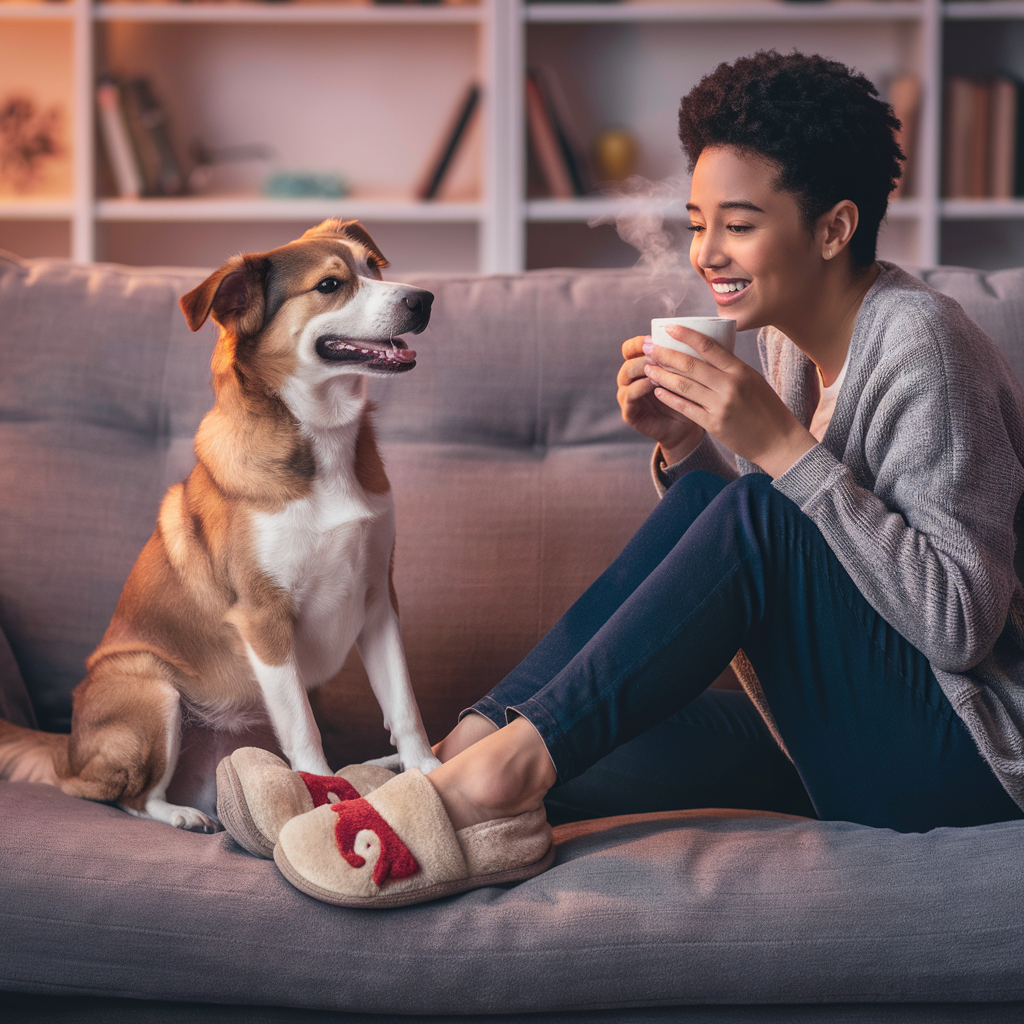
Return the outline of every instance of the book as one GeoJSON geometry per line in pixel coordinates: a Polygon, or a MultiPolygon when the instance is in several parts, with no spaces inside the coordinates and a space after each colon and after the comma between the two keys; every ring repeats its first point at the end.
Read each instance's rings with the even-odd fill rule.
{"type": "Polygon", "coordinates": [[[1007,77],[999,77],[991,82],[989,120],[990,132],[989,143],[987,195],[993,198],[1006,199],[1013,198],[1015,190],[1017,150],[1018,94],[1019,88],[1018,83],[1007,77]]]}
{"type": "Polygon", "coordinates": [[[972,82],[970,132],[968,167],[967,196],[974,199],[985,198],[988,184],[988,164],[990,129],[989,123],[991,90],[989,81],[976,80],[972,82]]]}
{"type": "Polygon", "coordinates": [[[893,80],[890,86],[890,104],[896,117],[901,121],[901,127],[897,136],[897,140],[906,158],[903,165],[902,174],[892,195],[893,198],[905,197],[913,192],[913,176],[916,170],[916,157],[917,135],[922,93],[921,81],[916,76],[907,74],[900,76],[893,80]]]}
{"type": "Polygon", "coordinates": [[[121,85],[122,105],[142,176],[144,195],[157,196],[179,195],[185,191],[186,181],[184,171],[169,137],[166,114],[154,95],[148,80],[144,78],[133,78],[121,85]]]}
{"type": "Polygon", "coordinates": [[[120,89],[117,81],[109,77],[99,79],[96,92],[99,126],[105,149],[119,195],[124,198],[137,198],[143,193],[143,181],[131,140],[121,101],[120,89]]]}
{"type": "Polygon", "coordinates": [[[535,78],[528,74],[525,81],[527,122],[530,139],[550,197],[562,199],[572,198],[576,193],[555,128],[535,78]]]}
{"type": "Polygon", "coordinates": [[[976,164],[972,154],[972,148],[978,136],[976,117],[980,106],[977,102],[978,84],[972,79],[962,76],[950,76],[946,82],[946,98],[943,152],[943,195],[948,198],[970,198],[976,164]]]}
{"type": "Polygon", "coordinates": [[[478,105],[481,91],[478,85],[472,84],[468,89],[458,108],[438,154],[432,162],[421,184],[416,190],[417,199],[430,200],[436,198],[453,161],[460,144],[464,139],[478,105]]]}
{"type": "Polygon", "coordinates": [[[538,67],[529,72],[536,82],[556,135],[561,153],[577,196],[585,196],[596,188],[596,177],[586,156],[586,152],[573,128],[574,121],[567,99],[556,74],[550,68],[538,67]]]}

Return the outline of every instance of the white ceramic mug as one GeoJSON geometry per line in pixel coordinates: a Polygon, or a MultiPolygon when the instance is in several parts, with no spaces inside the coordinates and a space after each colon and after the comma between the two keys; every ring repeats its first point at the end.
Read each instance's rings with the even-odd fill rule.
{"type": "Polygon", "coordinates": [[[730,352],[734,351],[736,335],[736,321],[728,318],[714,317],[667,317],[651,319],[651,335],[655,344],[689,354],[699,359],[703,359],[693,348],[668,335],[665,328],[671,325],[683,326],[709,337],[730,352]]]}

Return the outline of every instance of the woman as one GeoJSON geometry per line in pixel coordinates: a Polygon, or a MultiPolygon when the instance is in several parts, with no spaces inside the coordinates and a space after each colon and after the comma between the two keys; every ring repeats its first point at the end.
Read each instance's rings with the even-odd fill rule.
{"type": "Polygon", "coordinates": [[[823,57],[764,52],[717,68],[681,101],[680,138],[693,170],[691,263],[720,308],[741,330],[757,328],[764,378],[712,341],[682,327],[669,330],[702,354],[704,362],[635,337],[624,344],[618,396],[625,421],[657,442],[654,470],[663,499],[619,557],[518,667],[466,713],[435,750],[442,764],[427,777],[398,776],[369,798],[384,825],[340,804],[295,818],[282,830],[277,860],[291,881],[322,899],[364,905],[412,902],[502,877],[526,877],[547,865],[525,838],[544,834],[542,803],[553,786],[561,805],[584,815],[713,803],[792,811],[908,832],[1021,818],[1024,794],[1024,594],[1014,572],[1015,520],[1024,485],[1024,419],[1018,383],[993,344],[954,302],[875,256],[878,229],[899,170],[898,123],[868,80],[823,57]],[[432,881],[418,821],[430,808],[432,828],[457,831],[468,865],[459,882],[432,881]],[[367,858],[386,830],[410,856],[402,879],[361,882],[354,828],[361,820],[367,858]],[[703,784],[715,730],[726,747],[740,736],[739,770],[715,765],[716,789],[703,784]],[[705,689],[739,652],[749,697],[705,689]],[[490,830],[496,838],[487,856],[466,839],[490,830]],[[712,438],[735,454],[739,471],[722,457],[712,438]]]}

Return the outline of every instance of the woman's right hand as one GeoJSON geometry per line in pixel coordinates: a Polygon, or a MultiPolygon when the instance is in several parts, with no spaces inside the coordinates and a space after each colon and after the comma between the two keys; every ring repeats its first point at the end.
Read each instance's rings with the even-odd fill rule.
{"type": "Polygon", "coordinates": [[[622,346],[624,362],[617,375],[617,397],[622,413],[623,420],[637,431],[659,443],[669,465],[677,462],[691,452],[703,438],[704,430],[690,419],[661,402],[654,394],[655,384],[645,375],[644,366],[652,360],[642,352],[646,336],[636,336],[625,341],[622,346]]]}

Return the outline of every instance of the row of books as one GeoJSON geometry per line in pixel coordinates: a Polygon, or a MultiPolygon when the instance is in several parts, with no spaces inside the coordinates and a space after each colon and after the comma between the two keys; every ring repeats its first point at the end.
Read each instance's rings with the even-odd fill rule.
{"type": "Polygon", "coordinates": [[[126,197],[181,195],[186,191],[187,182],[184,170],[168,134],[166,115],[145,78],[118,79],[104,76],[97,85],[96,96],[100,134],[119,196],[126,197]]]}
{"type": "MultiPolygon", "coordinates": [[[[528,161],[532,176],[538,180],[537,192],[554,198],[569,198],[590,194],[597,185],[596,176],[582,146],[573,131],[568,105],[555,76],[547,69],[535,68],[527,73],[525,87],[525,103],[528,131],[528,161]]],[[[436,155],[415,191],[417,197],[424,200],[436,199],[463,143],[479,106],[480,90],[479,85],[471,84],[453,114],[449,128],[443,136],[436,155]]]]}
{"type": "Polygon", "coordinates": [[[533,68],[527,73],[525,98],[528,133],[528,167],[539,179],[539,191],[549,197],[563,199],[586,195],[597,187],[597,178],[586,152],[574,130],[570,110],[557,78],[549,68],[533,68]]]}
{"type": "Polygon", "coordinates": [[[1024,195],[1024,160],[1019,150],[1024,141],[1024,127],[1021,122],[1024,106],[1021,97],[1022,84],[1008,77],[976,78],[950,75],[945,82],[945,117],[943,141],[943,195],[947,198],[988,198],[1005,199],[1024,195]]]}

